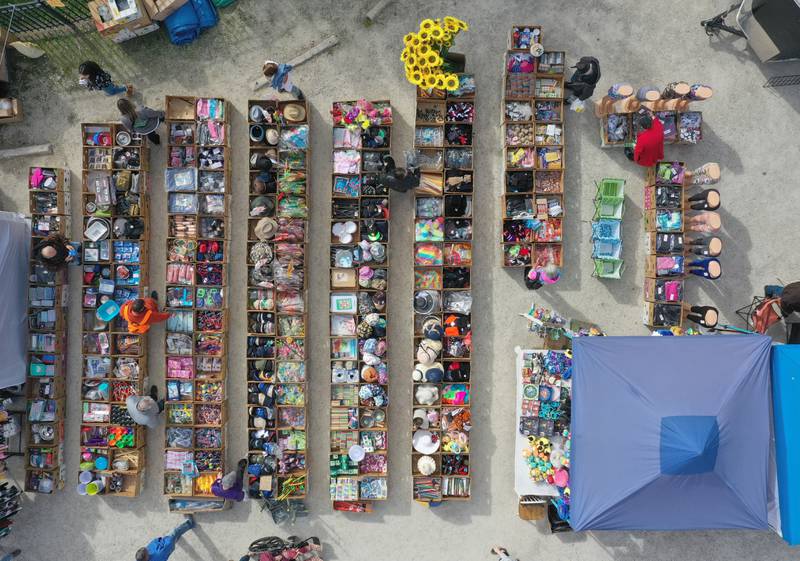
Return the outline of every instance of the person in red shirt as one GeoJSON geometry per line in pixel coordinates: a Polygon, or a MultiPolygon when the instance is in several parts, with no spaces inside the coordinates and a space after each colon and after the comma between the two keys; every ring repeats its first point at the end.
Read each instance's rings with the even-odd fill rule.
{"type": "Polygon", "coordinates": [[[635,147],[631,154],[627,149],[625,154],[635,162],[640,165],[646,167],[654,166],[657,162],[663,160],[664,156],[664,150],[663,127],[660,120],[652,116],[648,113],[644,113],[638,117],[638,127],[640,131],[637,137],[635,147]]]}
{"type": "Polygon", "coordinates": [[[157,301],[153,296],[158,296],[155,292],[149,297],[126,301],[120,308],[120,315],[128,324],[129,333],[142,334],[148,332],[152,324],[166,321],[172,314],[158,311],[158,305],[157,301]]]}

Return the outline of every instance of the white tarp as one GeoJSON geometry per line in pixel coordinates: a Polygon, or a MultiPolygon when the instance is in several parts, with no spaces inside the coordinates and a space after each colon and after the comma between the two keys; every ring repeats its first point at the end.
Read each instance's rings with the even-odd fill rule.
{"type": "Polygon", "coordinates": [[[28,325],[27,303],[28,299],[28,276],[31,236],[30,222],[20,214],[0,211],[0,285],[2,292],[0,299],[0,381],[0,389],[24,383],[27,369],[28,325]]]}

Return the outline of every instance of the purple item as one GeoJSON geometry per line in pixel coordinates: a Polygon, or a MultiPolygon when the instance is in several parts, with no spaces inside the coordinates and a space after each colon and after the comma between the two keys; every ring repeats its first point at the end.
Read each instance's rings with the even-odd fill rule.
{"type": "Polygon", "coordinates": [[[570,486],[571,492],[570,526],[575,530],[628,530],[767,529],[768,473],[771,433],[770,400],[770,366],[771,338],[759,334],[731,337],[580,337],[573,340],[572,435],[570,486]],[[621,434],[621,447],[609,441],[608,435],[621,434]]]}

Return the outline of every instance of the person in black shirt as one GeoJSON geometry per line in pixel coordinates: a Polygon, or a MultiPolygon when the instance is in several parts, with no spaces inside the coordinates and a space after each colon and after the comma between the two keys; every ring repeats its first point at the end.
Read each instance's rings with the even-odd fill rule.
{"type": "Polygon", "coordinates": [[[585,100],[590,98],[593,94],[596,85],[601,77],[599,61],[593,57],[581,57],[574,67],[576,69],[569,81],[565,83],[565,87],[571,92],[566,101],[570,104],[576,100],[585,100]]]}

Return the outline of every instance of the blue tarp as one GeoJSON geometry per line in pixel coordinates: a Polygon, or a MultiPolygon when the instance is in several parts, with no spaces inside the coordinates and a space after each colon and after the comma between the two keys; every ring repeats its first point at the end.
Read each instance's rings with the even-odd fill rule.
{"type": "Polygon", "coordinates": [[[767,495],[770,436],[770,405],[769,384],[771,339],[764,336],[704,336],[700,337],[583,337],[574,340],[570,525],[576,530],[667,530],[767,528],[767,495]]]}
{"type": "Polygon", "coordinates": [[[800,345],[779,345],[774,347],[772,379],[775,447],[779,495],[781,532],[784,539],[791,545],[800,545],[800,479],[797,475],[800,471],[800,345]]]}

